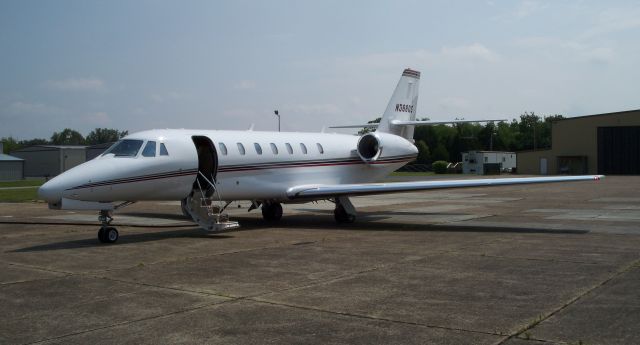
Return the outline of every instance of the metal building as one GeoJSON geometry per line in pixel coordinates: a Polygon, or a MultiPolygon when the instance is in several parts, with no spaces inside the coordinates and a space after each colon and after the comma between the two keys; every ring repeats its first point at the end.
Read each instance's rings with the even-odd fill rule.
{"type": "Polygon", "coordinates": [[[24,177],[53,177],[78,165],[86,162],[85,146],[44,145],[35,145],[11,152],[11,155],[24,159],[24,177]]]}
{"type": "Polygon", "coordinates": [[[463,173],[466,174],[476,174],[480,175],[493,174],[498,174],[501,172],[511,172],[516,166],[516,152],[486,151],[470,151],[462,153],[463,173]]]}
{"type": "Polygon", "coordinates": [[[19,158],[8,155],[2,153],[3,151],[3,143],[0,143],[0,181],[9,181],[20,180],[24,178],[24,160],[19,158]]]}
{"type": "Polygon", "coordinates": [[[545,150],[525,151],[517,153],[518,164],[517,169],[518,173],[547,175],[548,174],[640,174],[640,109],[634,110],[568,118],[552,122],[552,148],[545,150]]]}
{"type": "Polygon", "coordinates": [[[87,161],[91,160],[100,155],[115,143],[113,142],[108,142],[110,143],[105,143],[92,145],[86,147],[86,161],[87,161]]]}

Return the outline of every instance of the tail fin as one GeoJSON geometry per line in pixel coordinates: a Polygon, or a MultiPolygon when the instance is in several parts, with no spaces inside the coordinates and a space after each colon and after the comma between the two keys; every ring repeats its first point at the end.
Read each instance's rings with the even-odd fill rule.
{"type": "Polygon", "coordinates": [[[415,121],[417,104],[419,91],[419,86],[420,72],[405,68],[378,126],[377,131],[382,132],[389,133],[403,137],[408,140],[413,140],[414,126],[402,126],[394,125],[391,121],[415,121]]]}

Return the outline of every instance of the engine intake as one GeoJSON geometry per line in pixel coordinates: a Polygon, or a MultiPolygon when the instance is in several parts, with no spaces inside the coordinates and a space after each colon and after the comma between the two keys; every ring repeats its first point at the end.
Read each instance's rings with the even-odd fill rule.
{"type": "Polygon", "coordinates": [[[358,154],[363,161],[368,162],[376,161],[379,157],[382,151],[382,144],[380,138],[374,133],[369,133],[362,136],[359,140],[357,146],[357,150],[358,154]]]}

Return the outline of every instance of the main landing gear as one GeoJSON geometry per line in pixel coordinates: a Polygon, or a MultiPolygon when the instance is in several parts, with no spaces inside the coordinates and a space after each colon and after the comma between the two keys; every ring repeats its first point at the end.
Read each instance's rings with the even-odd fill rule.
{"type": "Polygon", "coordinates": [[[348,223],[353,223],[356,218],[356,212],[355,208],[348,198],[348,197],[344,196],[340,196],[335,199],[334,217],[337,223],[341,224],[348,223]]]}
{"type": "Polygon", "coordinates": [[[266,203],[262,204],[261,210],[262,210],[263,219],[268,222],[273,223],[277,222],[281,219],[283,214],[283,210],[281,204],[276,202],[266,203]]]}
{"type": "Polygon", "coordinates": [[[101,243],[113,243],[118,240],[119,234],[116,228],[109,226],[113,218],[111,215],[111,211],[107,210],[100,210],[99,221],[103,224],[98,232],[98,238],[101,243]]]}

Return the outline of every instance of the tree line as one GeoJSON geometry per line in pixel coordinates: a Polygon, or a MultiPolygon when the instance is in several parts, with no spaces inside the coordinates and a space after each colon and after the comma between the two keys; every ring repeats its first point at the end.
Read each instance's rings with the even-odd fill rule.
{"type": "MultiPolygon", "coordinates": [[[[461,160],[461,153],[472,150],[515,151],[551,148],[551,125],[553,121],[563,119],[563,115],[540,116],[532,112],[524,112],[519,119],[515,119],[510,122],[488,123],[464,123],[449,125],[423,126],[416,127],[414,133],[414,140],[419,152],[416,163],[423,164],[430,164],[435,161],[442,160],[450,162],[457,162],[461,160]]],[[[11,137],[0,139],[5,143],[3,152],[7,153],[27,146],[47,144],[62,145],[91,145],[116,141],[127,135],[128,131],[104,128],[96,128],[85,137],[77,131],[67,128],[59,132],[54,132],[50,139],[34,139],[18,141],[11,137]]],[[[379,122],[380,118],[368,122],[375,123],[379,122]]],[[[369,130],[361,130],[360,134],[365,133],[369,130]]]]}
{"type": "MultiPolygon", "coordinates": [[[[415,163],[422,164],[430,164],[435,161],[461,162],[461,153],[474,150],[495,151],[516,151],[551,148],[551,128],[552,122],[565,118],[561,115],[540,116],[532,112],[524,112],[519,119],[515,119],[510,122],[462,123],[449,125],[419,126],[415,128],[414,135],[415,144],[420,151],[415,163]]],[[[375,123],[379,122],[380,118],[368,122],[375,123]]],[[[361,134],[368,130],[362,130],[361,134]]]]}
{"type": "Polygon", "coordinates": [[[127,130],[121,130],[105,128],[96,128],[85,137],[76,130],[66,128],[60,132],[54,132],[50,138],[50,139],[39,138],[26,140],[17,140],[12,137],[6,137],[0,138],[0,142],[4,142],[4,153],[8,153],[25,147],[36,145],[91,145],[114,142],[129,134],[127,130]]]}

